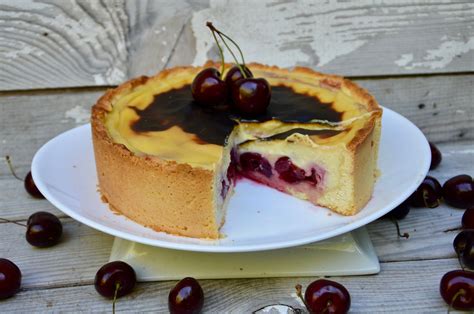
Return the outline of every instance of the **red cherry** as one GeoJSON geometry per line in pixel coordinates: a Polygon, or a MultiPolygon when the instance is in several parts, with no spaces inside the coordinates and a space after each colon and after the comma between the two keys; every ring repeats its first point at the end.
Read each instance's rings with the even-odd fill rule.
{"type": "Polygon", "coordinates": [[[206,68],[197,74],[192,83],[191,88],[193,98],[201,105],[207,107],[217,106],[226,102],[228,95],[228,89],[226,84],[221,78],[220,72],[214,68],[206,68]]]}
{"type": "Polygon", "coordinates": [[[129,294],[133,289],[136,283],[136,275],[134,269],[126,263],[121,261],[114,261],[106,264],[100,268],[96,274],[94,284],[97,292],[101,295],[107,298],[114,298],[115,294],[117,298],[129,294]]]}
{"type": "Polygon", "coordinates": [[[465,211],[462,217],[462,228],[465,229],[474,229],[474,207],[471,207],[465,211]]]}
{"type": "Polygon", "coordinates": [[[442,196],[442,189],[440,184],[436,178],[430,176],[426,176],[426,177],[414,193],[410,197],[410,204],[415,207],[423,207],[434,208],[439,206],[442,196]]]}
{"type": "MultiPolygon", "coordinates": [[[[239,80],[244,78],[240,69],[238,66],[233,66],[233,67],[229,69],[227,73],[226,72],[225,81],[230,90],[234,84],[239,80]]],[[[253,77],[253,75],[251,71],[246,66],[242,65],[241,65],[245,73],[247,78],[249,78],[253,77]]]]}
{"type": "Polygon", "coordinates": [[[309,311],[312,313],[329,313],[340,314],[347,313],[349,310],[351,302],[350,295],[346,288],[342,285],[336,282],[324,279],[320,279],[313,282],[308,286],[305,292],[304,299],[309,311]]]}
{"type": "Polygon", "coordinates": [[[26,176],[24,180],[24,186],[27,192],[32,196],[39,199],[43,199],[45,198],[39,190],[36,185],[32,177],[31,170],[26,176]]]}
{"type": "Polygon", "coordinates": [[[196,279],[190,277],[186,277],[177,283],[175,287],[170,291],[168,298],[168,302],[169,310],[171,314],[196,314],[200,313],[203,307],[204,301],[204,294],[202,289],[199,283],[196,279]]]}
{"type": "Polygon", "coordinates": [[[36,247],[49,247],[54,245],[58,243],[61,237],[63,229],[61,221],[54,215],[50,213],[46,212],[36,212],[30,216],[27,222],[26,240],[32,245],[36,247]]]}
{"type": "Polygon", "coordinates": [[[445,302],[453,308],[457,310],[474,310],[474,272],[467,271],[461,270],[455,270],[447,273],[443,276],[440,282],[440,293],[445,302]]]}
{"type": "Polygon", "coordinates": [[[246,152],[241,155],[239,159],[242,170],[251,172],[255,171],[260,173],[268,177],[272,177],[272,168],[268,160],[257,153],[246,152]]]}
{"type": "Polygon", "coordinates": [[[0,258],[0,300],[8,298],[16,294],[20,289],[21,283],[21,279],[22,275],[20,270],[17,265],[12,262],[8,259],[0,258]]]}
{"type": "Polygon", "coordinates": [[[431,153],[431,159],[430,170],[432,170],[438,167],[442,160],[442,155],[438,148],[431,142],[429,142],[431,153]]]}
{"type": "Polygon", "coordinates": [[[251,116],[263,114],[269,105],[271,97],[271,88],[268,82],[262,78],[249,78],[245,79],[242,79],[236,82],[232,87],[232,96],[233,106],[242,114],[251,116]]]}
{"type": "Polygon", "coordinates": [[[408,202],[408,200],[405,200],[405,201],[383,216],[383,218],[392,218],[397,220],[401,220],[405,218],[408,214],[410,212],[410,208],[408,202]]]}
{"type": "Polygon", "coordinates": [[[275,169],[279,174],[279,178],[289,183],[294,183],[302,181],[306,179],[305,171],[295,165],[291,162],[290,158],[286,157],[280,157],[275,163],[275,169]]]}
{"type": "Polygon", "coordinates": [[[465,209],[474,206],[474,182],[471,176],[463,174],[451,178],[444,183],[443,188],[443,195],[446,202],[450,205],[457,208],[465,209]]]}

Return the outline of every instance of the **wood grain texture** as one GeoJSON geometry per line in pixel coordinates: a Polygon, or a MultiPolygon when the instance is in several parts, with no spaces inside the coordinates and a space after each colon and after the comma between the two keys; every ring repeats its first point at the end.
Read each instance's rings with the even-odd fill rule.
{"type": "MultiPolygon", "coordinates": [[[[311,67],[323,72],[336,73],[348,76],[358,76],[419,73],[462,72],[474,70],[474,4],[470,1],[439,1],[435,2],[402,0],[375,3],[371,0],[355,1],[332,1],[321,3],[272,0],[253,2],[250,10],[248,1],[215,0],[210,2],[210,8],[194,13],[190,25],[195,38],[196,44],[190,47],[189,40],[181,41],[170,65],[191,63],[201,64],[208,59],[218,59],[217,50],[212,38],[205,26],[205,21],[213,21],[215,25],[238,42],[244,52],[247,61],[254,61],[282,66],[302,65],[311,67]],[[193,48],[193,56],[189,59],[189,48],[193,48]]],[[[226,54],[227,60],[232,60],[230,54],[226,54]]]]}
{"type": "Polygon", "coordinates": [[[474,4],[467,0],[453,2],[444,0],[436,2],[401,0],[375,3],[371,0],[320,3],[266,0],[251,4],[247,1],[205,0],[195,1],[147,0],[133,1],[113,0],[95,1],[91,0],[73,1],[23,1],[5,0],[0,3],[0,90],[49,88],[53,87],[114,85],[134,76],[156,73],[164,67],[186,64],[202,64],[207,58],[218,59],[216,48],[204,22],[210,20],[229,34],[242,46],[247,60],[282,66],[304,65],[326,72],[355,76],[428,73],[474,72],[474,4]]]}
{"type": "Polygon", "coordinates": [[[129,78],[144,75],[152,75],[166,67],[171,57],[175,52],[176,44],[181,37],[185,25],[189,22],[192,12],[200,10],[208,6],[208,1],[204,0],[194,1],[169,1],[163,0],[157,1],[143,0],[141,1],[132,1],[126,2],[126,11],[129,18],[130,27],[128,39],[129,51],[128,63],[127,63],[129,78]]]}
{"type": "Polygon", "coordinates": [[[462,75],[458,76],[446,76],[409,78],[354,80],[372,93],[380,104],[393,110],[405,116],[419,127],[430,141],[441,142],[474,139],[474,87],[474,75],[462,75]]]}
{"type": "Polygon", "coordinates": [[[0,223],[0,233],[2,240],[2,245],[0,249],[0,257],[8,258],[16,263],[22,271],[22,287],[27,288],[72,286],[84,284],[91,284],[98,269],[107,262],[113,242],[113,237],[90,228],[69,218],[61,219],[63,226],[63,235],[59,244],[53,247],[45,249],[34,248],[25,241],[25,228],[11,223],[0,223]]]}
{"type": "MultiPolygon", "coordinates": [[[[459,268],[456,259],[401,262],[382,264],[381,274],[370,276],[340,277],[331,278],[346,286],[351,295],[351,313],[446,313],[447,308],[439,294],[439,281],[443,274],[450,270],[459,268]]],[[[296,298],[294,291],[295,284],[299,283],[306,287],[314,278],[275,278],[270,279],[208,280],[200,281],[205,294],[204,313],[249,313],[267,305],[281,303],[303,308],[296,298]]],[[[26,289],[11,299],[0,303],[0,312],[8,312],[14,310],[25,312],[35,311],[60,312],[107,312],[111,310],[111,301],[98,296],[92,285],[77,286],[45,289],[26,289]]],[[[117,307],[118,312],[144,312],[167,313],[167,296],[175,282],[168,281],[155,283],[139,283],[133,293],[118,300],[117,307]]]]}
{"type": "Polygon", "coordinates": [[[0,94],[0,122],[1,128],[0,135],[0,217],[12,219],[24,219],[36,211],[41,210],[49,211],[64,216],[47,201],[34,199],[27,194],[23,187],[23,183],[17,180],[12,176],[4,159],[4,155],[10,155],[16,172],[19,176],[24,177],[30,169],[30,164],[35,152],[44,144],[55,136],[74,127],[89,122],[90,108],[103,93],[105,89],[87,89],[77,91],[16,93],[5,95],[0,94]]]}
{"type": "Polygon", "coordinates": [[[0,81],[0,90],[36,88],[117,84],[127,77],[127,43],[128,21],[122,0],[109,0],[104,3],[97,1],[15,1],[7,0],[0,3],[0,81]]]}

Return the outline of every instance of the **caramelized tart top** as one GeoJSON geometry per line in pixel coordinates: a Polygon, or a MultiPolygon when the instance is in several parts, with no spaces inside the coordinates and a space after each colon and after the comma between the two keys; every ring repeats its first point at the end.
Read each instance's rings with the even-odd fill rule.
{"type": "MultiPolygon", "coordinates": [[[[233,129],[237,127],[241,137],[250,139],[255,138],[266,138],[270,140],[299,140],[311,145],[344,145],[349,149],[356,141],[373,128],[376,119],[380,118],[382,111],[371,95],[356,85],[340,77],[321,74],[306,68],[298,68],[288,70],[257,64],[247,64],[256,77],[263,77],[270,83],[272,90],[271,102],[265,114],[250,118],[241,116],[236,112],[231,110],[229,104],[214,108],[205,108],[194,102],[191,93],[190,84],[203,67],[182,67],[166,70],[151,78],[143,77],[128,82],[106,93],[93,108],[93,118],[104,124],[107,134],[114,143],[122,144],[129,150],[138,155],[149,156],[208,169],[213,169],[220,160],[226,139],[233,129]]],[[[213,66],[218,67],[218,64],[208,63],[204,67],[213,66]]]]}

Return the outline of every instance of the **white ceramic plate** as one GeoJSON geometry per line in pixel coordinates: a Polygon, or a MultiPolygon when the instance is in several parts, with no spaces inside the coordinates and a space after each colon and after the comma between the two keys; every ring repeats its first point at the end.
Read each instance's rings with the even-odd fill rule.
{"type": "Polygon", "coordinates": [[[97,190],[97,179],[91,137],[90,125],[84,125],[61,134],[44,145],[35,155],[32,165],[33,178],[43,195],[55,206],[74,219],[103,232],[132,241],[154,246],[174,249],[209,252],[235,252],[258,251],[290,247],[319,241],[345,233],[365,225],[380,217],[401,203],[416,189],[428,172],[430,161],[430,151],[428,143],[421,131],[407,119],[388,109],[384,109],[379,159],[378,164],[382,174],[377,181],[373,195],[367,206],[354,216],[347,217],[335,214],[324,208],[319,207],[247,180],[240,181],[237,185],[235,193],[230,203],[225,224],[221,230],[225,237],[219,240],[204,240],[175,236],[151,230],[109,210],[107,205],[103,203],[97,190]]]}

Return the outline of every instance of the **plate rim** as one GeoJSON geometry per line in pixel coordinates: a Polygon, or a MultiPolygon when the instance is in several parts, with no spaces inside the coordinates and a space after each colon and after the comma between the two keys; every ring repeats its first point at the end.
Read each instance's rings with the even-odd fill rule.
{"type": "MultiPolygon", "coordinates": [[[[158,239],[152,239],[123,231],[102,224],[94,220],[81,215],[61,202],[50,194],[46,184],[42,181],[39,169],[39,165],[42,155],[62,137],[73,132],[79,132],[86,128],[91,128],[90,123],[76,127],[59,134],[44,144],[34,155],[31,168],[33,178],[38,188],[48,201],[61,211],[72,218],[90,227],[113,236],[140,243],[153,246],[171,249],[200,252],[223,253],[264,251],[298,246],[321,241],[355,230],[368,224],[379,218],[400,204],[413,193],[428,173],[431,160],[431,156],[428,141],[421,130],[413,123],[405,117],[398,113],[388,108],[382,107],[385,113],[393,114],[396,118],[402,120],[404,124],[409,124],[417,134],[421,138],[425,139],[424,152],[426,162],[421,168],[419,174],[409,187],[394,200],[382,209],[380,209],[369,215],[342,226],[312,237],[304,237],[292,240],[252,245],[241,245],[237,246],[225,245],[219,245],[218,240],[195,239],[202,241],[209,241],[209,243],[182,243],[158,239]]],[[[167,234],[166,235],[179,240],[184,237],[167,234]]]]}

